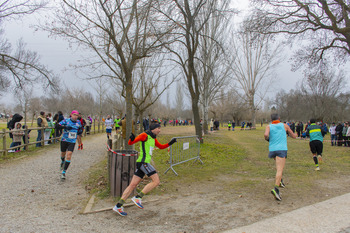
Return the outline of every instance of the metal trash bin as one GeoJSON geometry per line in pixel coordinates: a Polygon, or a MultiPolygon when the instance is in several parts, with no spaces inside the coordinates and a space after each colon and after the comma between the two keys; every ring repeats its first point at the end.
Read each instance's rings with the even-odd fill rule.
{"type": "Polygon", "coordinates": [[[123,192],[127,188],[130,183],[135,171],[136,165],[136,161],[138,157],[138,151],[132,150],[109,150],[108,156],[109,162],[108,160],[109,168],[109,180],[111,195],[114,197],[121,197],[123,192]]]}

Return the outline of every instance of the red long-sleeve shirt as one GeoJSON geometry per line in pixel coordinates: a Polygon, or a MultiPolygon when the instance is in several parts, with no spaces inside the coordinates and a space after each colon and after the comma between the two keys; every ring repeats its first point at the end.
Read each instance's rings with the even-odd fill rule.
{"type": "MultiPolygon", "coordinates": [[[[146,141],[148,136],[148,134],[144,132],[142,133],[136,137],[134,141],[131,141],[129,138],[128,145],[132,145],[140,141],[146,141]]],[[[164,144],[160,144],[156,138],[155,139],[155,146],[159,148],[160,149],[164,149],[170,146],[169,145],[168,143],[164,144]]]]}

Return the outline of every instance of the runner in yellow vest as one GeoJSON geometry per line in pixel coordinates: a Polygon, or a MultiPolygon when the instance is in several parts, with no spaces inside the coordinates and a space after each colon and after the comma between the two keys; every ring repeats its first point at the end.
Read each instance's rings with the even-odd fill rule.
{"type": "Polygon", "coordinates": [[[231,129],[231,122],[229,120],[228,125],[228,131],[232,130],[231,129]]]}
{"type": "Polygon", "coordinates": [[[152,123],[150,126],[148,131],[142,133],[135,138],[134,134],[131,134],[128,144],[132,145],[140,141],[140,154],[136,162],[136,170],[133,177],[131,182],[125,190],[122,195],[119,201],[113,209],[117,213],[122,216],[126,216],[128,213],[124,212],[123,205],[125,201],[141,181],[145,175],[146,175],[152,179],[152,182],[148,183],[143,189],[140,193],[131,199],[137,207],[143,209],[144,207],[142,205],[141,200],[143,196],[159,185],[160,181],[157,172],[154,167],[150,164],[151,160],[152,153],[155,147],[157,147],[160,149],[164,149],[170,146],[177,141],[174,137],[169,143],[165,144],[160,144],[156,138],[156,136],[160,133],[160,129],[161,125],[158,123],[152,123]]]}
{"type": "Polygon", "coordinates": [[[121,120],[118,116],[117,119],[114,120],[116,133],[117,135],[119,128],[120,130],[120,126],[119,123],[121,120]]]}

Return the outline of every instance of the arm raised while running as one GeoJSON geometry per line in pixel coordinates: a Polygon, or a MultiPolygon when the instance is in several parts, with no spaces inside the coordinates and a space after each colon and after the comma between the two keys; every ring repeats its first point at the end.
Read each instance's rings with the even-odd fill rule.
{"type": "Polygon", "coordinates": [[[269,141],[269,137],[270,129],[269,125],[268,125],[265,130],[264,137],[266,141],[269,141]]]}
{"type": "Polygon", "coordinates": [[[289,136],[295,139],[297,136],[297,135],[298,134],[294,133],[293,132],[287,124],[284,124],[285,129],[289,136]]]}
{"type": "Polygon", "coordinates": [[[155,140],[155,146],[159,148],[160,149],[164,149],[170,146],[169,143],[164,144],[160,144],[156,138],[155,140]]]}
{"type": "Polygon", "coordinates": [[[146,141],[148,136],[147,135],[145,132],[143,133],[142,133],[136,137],[132,142],[131,139],[129,139],[128,144],[128,145],[132,145],[140,141],[146,141]]]}

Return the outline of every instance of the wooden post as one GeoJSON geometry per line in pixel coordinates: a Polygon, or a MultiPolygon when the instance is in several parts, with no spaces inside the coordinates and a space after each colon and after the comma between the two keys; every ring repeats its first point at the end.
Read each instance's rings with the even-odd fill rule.
{"type": "Polygon", "coordinates": [[[7,156],[7,150],[6,145],[7,147],[6,136],[6,129],[1,130],[3,131],[3,144],[4,156],[7,156]]]}
{"type": "Polygon", "coordinates": [[[41,130],[41,146],[44,146],[44,141],[45,143],[44,138],[45,140],[44,135],[44,127],[43,127],[39,130],[41,130]]]}
{"type": "Polygon", "coordinates": [[[28,142],[29,144],[28,139],[28,127],[29,126],[25,125],[25,135],[23,136],[25,136],[24,140],[25,138],[24,142],[25,146],[24,144],[24,149],[27,150],[28,150],[28,142]]]}

